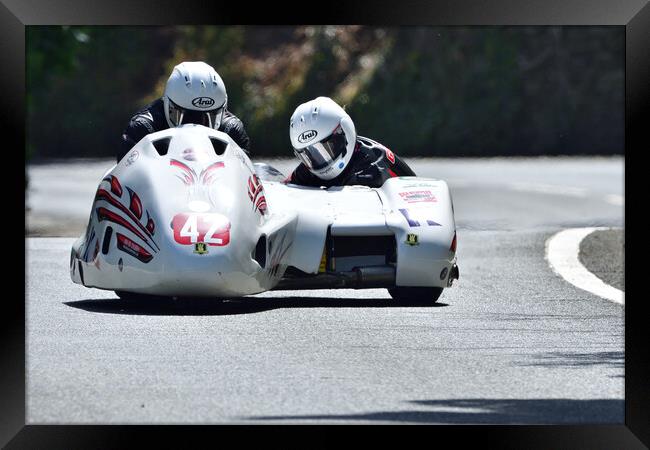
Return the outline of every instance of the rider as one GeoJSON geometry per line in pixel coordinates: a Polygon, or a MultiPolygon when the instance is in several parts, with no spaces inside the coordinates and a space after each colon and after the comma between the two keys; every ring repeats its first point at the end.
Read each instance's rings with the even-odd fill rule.
{"type": "Polygon", "coordinates": [[[188,123],[201,124],[225,132],[244,150],[248,153],[250,146],[250,140],[240,119],[227,110],[227,93],[222,79],[212,67],[204,62],[183,62],[175,66],[167,82],[163,96],[144,107],[132,117],[122,135],[121,144],[117,157],[118,163],[134,145],[147,134],[188,123]]]}
{"type": "Polygon", "coordinates": [[[389,178],[399,176],[416,176],[409,166],[386,147],[376,141],[357,135],[353,121],[343,108],[328,97],[320,97],[297,106],[290,120],[290,138],[295,154],[301,162],[285,182],[316,187],[324,186],[361,185],[372,187],[379,187],[389,178]]]}

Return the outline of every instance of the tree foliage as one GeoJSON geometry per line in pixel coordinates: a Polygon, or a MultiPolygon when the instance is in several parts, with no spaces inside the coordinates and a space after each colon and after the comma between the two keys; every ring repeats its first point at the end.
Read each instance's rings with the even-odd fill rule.
{"type": "Polygon", "coordinates": [[[143,99],[152,89],[173,49],[175,29],[152,27],[33,27],[27,28],[27,86],[28,100],[27,123],[27,142],[37,157],[104,156],[113,155],[121,133],[129,118],[142,104],[143,99]]]}
{"type": "Polygon", "coordinates": [[[252,139],[253,155],[291,155],[287,120],[298,104],[324,94],[346,105],[359,133],[381,141],[402,155],[457,156],[572,154],[610,154],[623,152],[624,120],[624,31],[619,27],[404,27],[330,26],[183,26],[175,27],[27,27],[28,143],[38,157],[111,156],[129,117],[144,104],[160,96],[173,66],[184,60],[203,60],[214,66],[226,83],[230,109],[242,119],[252,139]]]}

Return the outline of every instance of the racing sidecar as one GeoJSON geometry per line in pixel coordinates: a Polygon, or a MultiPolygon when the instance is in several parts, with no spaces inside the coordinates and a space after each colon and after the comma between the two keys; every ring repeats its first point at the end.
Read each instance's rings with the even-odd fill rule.
{"type": "Polygon", "coordinates": [[[147,296],[228,298],[249,295],[275,289],[387,288],[394,299],[410,301],[435,302],[444,288],[457,279],[456,248],[457,241],[452,200],[447,184],[441,180],[419,177],[390,178],[381,188],[350,186],[323,189],[286,184],[282,174],[269,165],[252,163],[246,154],[227,134],[199,125],[190,124],[146,135],[125,157],[102,177],[93,202],[86,232],[72,245],[69,274],[74,282],[85,286],[116,291],[122,297],[147,296]]]}

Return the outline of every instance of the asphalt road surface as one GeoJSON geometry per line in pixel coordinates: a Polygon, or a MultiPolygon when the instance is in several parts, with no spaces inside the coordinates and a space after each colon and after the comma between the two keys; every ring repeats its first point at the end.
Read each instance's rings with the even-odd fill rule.
{"type": "MultiPolygon", "coordinates": [[[[564,228],[595,226],[623,227],[623,158],[546,158],[469,160],[407,159],[417,174],[448,180],[457,210],[459,281],[444,292],[435,307],[395,306],[385,289],[357,290],[273,291],[237,301],[153,304],[121,302],[112,292],[85,288],[71,282],[68,271],[69,247],[85,226],[96,186],[111,160],[29,166],[26,303],[27,331],[27,423],[139,423],[491,423],[564,424],[575,423],[624,423],[624,307],[574,287],[552,272],[545,259],[545,241],[564,228]]],[[[607,244],[592,242],[588,248],[608,254],[607,244]]],[[[296,163],[281,161],[273,163],[285,172],[296,163]]],[[[604,240],[620,244],[616,236],[604,240]]]]}
{"type": "Polygon", "coordinates": [[[624,290],[624,236],[622,230],[616,229],[609,230],[601,230],[593,232],[582,241],[579,254],[580,260],[583,265],[594,274],[606,283],[620,290],[624,290]]]}

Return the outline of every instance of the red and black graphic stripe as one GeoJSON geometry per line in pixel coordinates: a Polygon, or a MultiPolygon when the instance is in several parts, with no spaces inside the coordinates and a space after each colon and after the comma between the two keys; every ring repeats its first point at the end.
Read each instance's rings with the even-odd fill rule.
{"type": "Polygon", "coordinates": [[[122,187],[119,181],[116,176],[111,175],[109,175],[102,180],[104,181],[108,181],[110,184],[110,188],[112,193],[121,198],[123,191],[122,187]]]}
{"type": "Polygon", "coordinates": [[[213,177],[215,170],[221,168],[225,167],[225,164],[220,161],[212,164],[206,168],[201,172],[200,179],[202,184],[210,184],[214,181],[214,177],[213,177]]]}
{"type": "Polygon", "coordinates": [[[132,232],[145,242],[154,252],[156,251],[144,235],[129,222],[121,216],[103,207],[100,207],[96,209],[97,216],[99,221],[107,220],[109,221],[123,226],[127,229],[132,232]]]}
{"type": "Polygon", "coordinates": [[[147,263],[151,261],[154,257],[148,251],[141,246],[124,235],[116,232],[117,242],[117,248],[122,251],[136,258],[142,262],[147,263]]]}
{"type": "Polygon", "coordinates": [[[189,186],[195,184],[197,178],[196,174],[193,169],[181,162],[172,158],[170,161],[170,165],[179,168],[183,170],[183,177],[177,175],[179,179],[181,179],[185,184],[189,186]]]}
{"type": "Polygon", "coordinates": [[[262,215],[266,214],[267,206],[262,183],[257,175],[253,174],[248,180],[248,193],[249,197],[253,204],[254,210],[259,210],[262,215]]]}
{"type": "Polygon", "coordinates": [[[83,256],[83,261],[88,262],[89,262],[88,256],[90,248],[90,244],[91,244],[95,236],[95,229],[93,228],[91,233],[90,236],[86,242],[85,249],[83,256]]]}
{"type": "Polygon", "coordinates": [[[142,204],[140,200],[138,195],[131,189],[127,186],[128,191],[130,196],[130,202],[129,209],[139,220],[142,216],[143,211],[142,204]]]}
{"type": "Polygon", "coordinates": [[[248,189],[249,198],[253,201],[262,190],[263,188],[257,176],[253,175],[249,177],[248,181],[248,185],[249,191],[248,189]]]}
{"type": "Polygon", "coordinates": [[[255,208],[260,210],[261,214],[265,214],[267,210],[267,206],[264,194],[257,199],[257,200],[255,204],[255,208]]]}
{"type": "MultiPolygon", "coordinates": [[[[139,228],[147,234],[151,239],[154,245],[159,249],[158,245],[153,240],[153,222],[150,217],[149,220],[152,224],[151,231],[148,229],[149,225],[149,221],[146,227],[142,225],[137,217],[119,201],[111,196],[107,190],[100,188],[96,194],[95,201],[100,200],[104,200],[108,202],[117,208],[129,217],[133,221],[137,224],[139,228]]],[[[138,200],[139,203],[139,197],[138,200]]]]}
{"type": "Polygon", "coordinates": [[[150,216],[148,212],[147,210],[147,223],[146,228],[152,237],[155,231],[155,224],[153,220],[150,216]]]}

